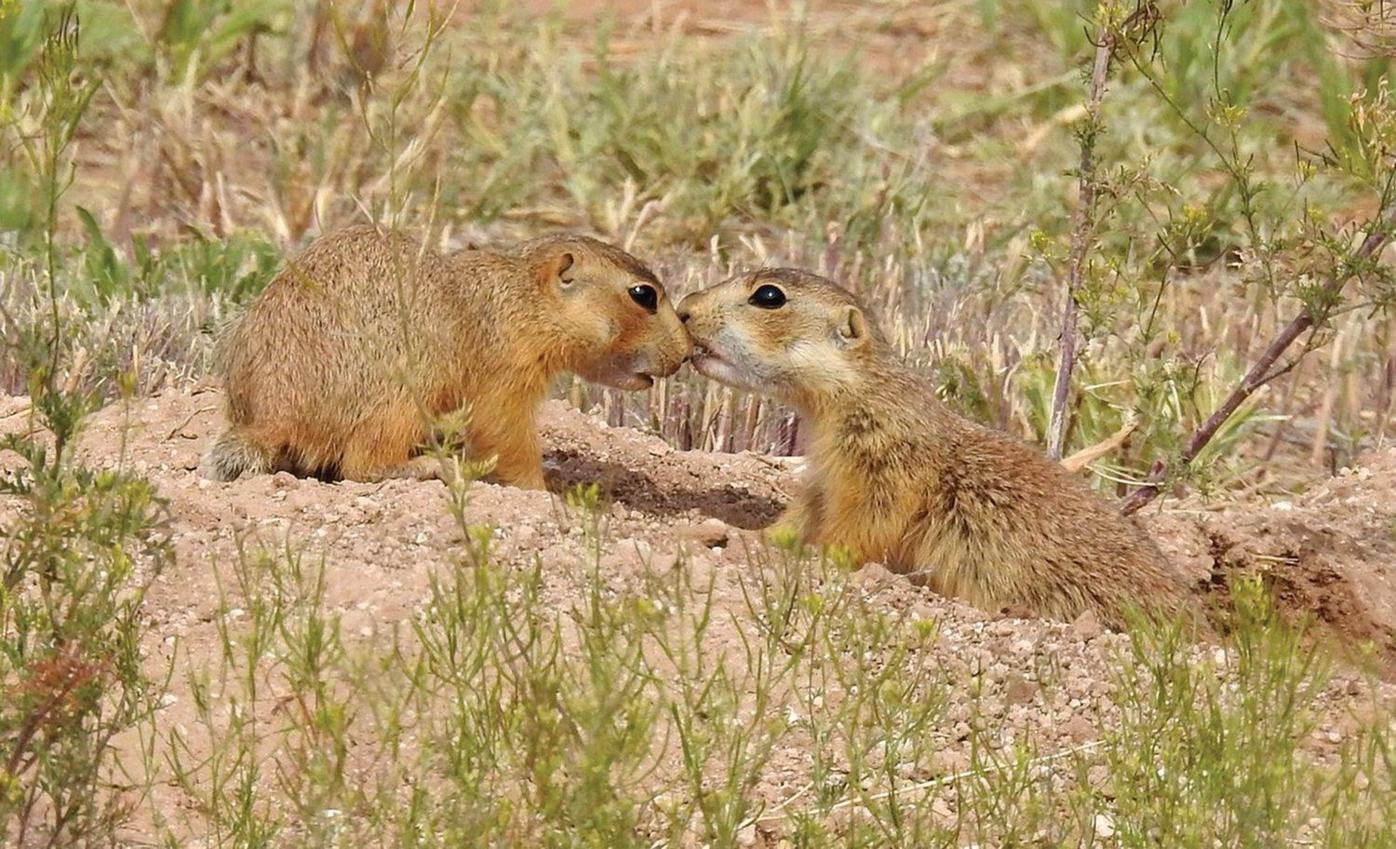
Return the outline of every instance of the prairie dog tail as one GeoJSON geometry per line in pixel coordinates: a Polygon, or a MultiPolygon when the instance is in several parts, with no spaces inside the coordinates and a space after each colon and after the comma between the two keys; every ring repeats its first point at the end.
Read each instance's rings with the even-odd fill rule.
{"type": "Polygon", "coordinates": [[[232,481],[245,474],[261,474],[273,471],[273,462],[264,449],[250,441],[235,428],[230,428],[221,435],[204,457],[200,465],[200,474],[209,479],[219,481],[232,481]]]}

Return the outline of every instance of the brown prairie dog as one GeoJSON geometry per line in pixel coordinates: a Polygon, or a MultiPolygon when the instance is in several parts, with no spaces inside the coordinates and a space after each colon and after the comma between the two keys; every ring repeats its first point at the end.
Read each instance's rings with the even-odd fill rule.
{"type": "Polygon", "coordinates": [[[1070,619],[1089,609],[1117,626],[1126,607],[1169,613],[1183,609],[1188,590],[1149,538],[1078,479],[1030,445],[962,418],[938,401],[929,382],[901,363],[856,298],[829,280],[798,270],[771,269],[740,276],[683,299],[677,310],[694,341],[693,363],[700,373],[731,386],[770,395],[798,409],[812,429],[803,489],[774,527],[793,530],[807,544],[846,546],[858,562],[880,561],[897,571],[917,573],[934,590],[988,609],[1020,604],[1048,617],[1070,619]]]}
{"type": "Polygon", "coordinates": [[[323,477],[365,480],[434,474],[430,459],[418,455],[438,417],[463,408],[467,409],[466,441],[474,458],[495,457],[494,476],[502,482],[536,489],[545,485],[535,415],[555,376],[568,371],[615,388],[638,390],[675,371],[690,351],[689,343],[661,284],[641,262],[619,248],[580,235],[547,236],[502,249],[471,249],[443,256],[403,234],[360,225],[320,237],[277,275],[225,337],[223,355],[228,427],[205,458],[203,473],[219,481],[280,469],[323,477]]]}

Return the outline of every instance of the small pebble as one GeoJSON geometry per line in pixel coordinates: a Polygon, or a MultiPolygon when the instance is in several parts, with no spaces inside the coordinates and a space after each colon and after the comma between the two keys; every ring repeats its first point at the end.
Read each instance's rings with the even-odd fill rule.
{"type": "Polygon", "coordinates": [[[700,522],[681,525],[675,529],[675,534],[681,539],[695,542],[706,548],[717,548],[726,546],[729,542],[731,529],[728,525],[720,520],[714,518],[704,520],[700,522]]]}
{"type": "Polygon", "coordinates": [[[1071,626],[1074,634],[1084,642],[1089,642],[1099,637],[1103,632],[1103,628],[1096,613],[1092,610],[1087,610],[1075,619],[1071,626]]]}
{"type": "Polygon", "coordinates": [[[1102,839],[1107,839],[1116,835],[1116,828],[1112,819],[1109,815],[1101,813],[1095,816],[1093,822],[1093,826],[1096,836],[1102,839]]]}
{"type": "Polygon", "coordinates": [[[1096,739],[1098,735],[1095,726],[1085,717],[1077,713],[1067,721],[1062,728],[1066,735],[1076,743],[1084,743],[1096,739]]]}
{"type": "Polygon", "coordinates": [[[1007,703],[1012,705],[1031,704],[1038,690],[1038,686],[1017,672],[1008,674],[1005,690],[1005,699],[1007,703]]]}

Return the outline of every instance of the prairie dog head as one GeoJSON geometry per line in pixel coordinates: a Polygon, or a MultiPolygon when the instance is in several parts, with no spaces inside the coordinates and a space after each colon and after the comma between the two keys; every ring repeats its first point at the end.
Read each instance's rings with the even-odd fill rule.
{"type": "Polygon", "coordinates": [[[548,315],[564,340],[562,355],[566,367],[586,379],[620,389],[637,390],[651,386],[654,377],[674,374],[689,354],[692,346],[661,283],[642,262],[619,248],[584,236],[548,236],[525,245],[525,254],[534,269],[548,315]]]}
{"type": "Polygon", "coordinates": [[[886,344],[853,295],[824,277],[793,269],[761,269],[687,296],[678,306],[678,314],[693,340],[693,365],[703,375],[734,387],[775,396],[798,406],[808,406],[829,395],[855,387],[863,364],[883,351],[886,344]]]}

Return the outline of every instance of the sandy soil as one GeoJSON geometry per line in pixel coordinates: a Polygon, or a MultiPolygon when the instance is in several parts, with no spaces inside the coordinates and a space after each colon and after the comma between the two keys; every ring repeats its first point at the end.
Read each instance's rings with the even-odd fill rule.
{"type": "MultiPolygon", "coordinates": [[[[227,585],[241,544],[290,545],[325,560],[329,605],[343,616],[344,633],[369,641],[421,610],[433,571],[449,567],[463,543],[439,482],[325,483],[278,474],[224,484],[203,480],[194,469],[220,422],[218,392],[194,388],[111,406],[94,416],[80,446],[84,461],[95,466],[123,465],[151,479],[169,502],[176,563],[160,575],[147,599],[152,664],[176,663],[165,721],[193,723],[186,671],[216,660],[219,584],[227,585]]],[[[600,565],[619,585],[635,582],[649,570],[672,568],[681,547],[694,577],[716,581],[715,649],[739,639],[751,616],[741,593],[763,574],[747,543],[789,497],[798,460],[674,451],[660,439],[634,430],[612,428],[557,401],[546,407],[544,433],[551,486],[558,491],[575,482],[599,482],[606,502],[609,542],[600,565]]],[[[1220,511],[1170,503],[1146,518],[1168,553],[1194,579],[1204,599],[1225,600],[1229,570],[1264,573],[1289,612],[1310,616],[1349,643],[1372,641],[1391,669],[1396,647],[1396,450],[1367,457],[1361,467],[1319,484],[1293,503],[1234,505],[1220,511]]],[[[975,610],[872,566],[856,575],[868,602],[896,616],[937,621],[940,639],[919,661],[941,671],[952,692],[983,684],[983,705],[1009,728],[1032,733],[1050,750],[1090,742],[1112,719],[1108,671],[1112,656],[1126,647],[1125,637],[1104,631],[1092,618],[1064,624],[975,610]],[[1046,658],[1062,683],[1045,691],[1036,683],[1046,658]]],[[[482,484],[473,485],[466,520],[499,528],[495,555],[504,563],[544,562],[546,603],[563,613],[579,603],[587,544],[557,495],[482,484]]],[[[1338,673],[1324,695],[1325,714],[1314,746],[1337,745],[1351,725],[1354,706],[1396,694],[1355,669],[1338,673]]],[[[808,754],[788,747],[777,752],[757,795],[777,806],[807,782],[808,754]]],[[[946,726],[935,731],[947,773],[967,765],[968,705],[951,704],[946,726]]],[[[0,433],[25,427],[25,398],[0,398],[0,433]]],[[[179,805],[173,788],[164,789],[155,803],[179,805]]],[[[0,501],[0,522],[21,507],[0,501]]]]}

